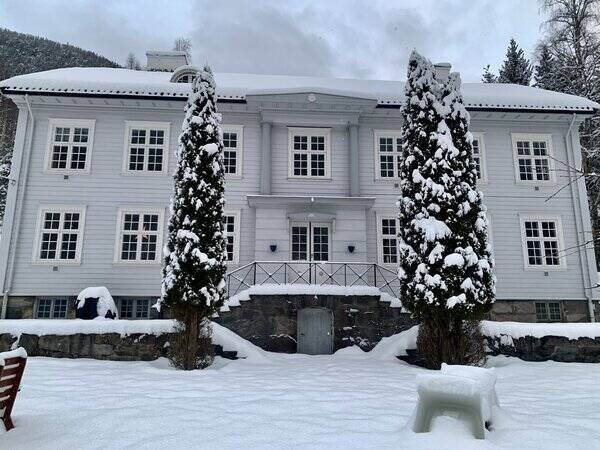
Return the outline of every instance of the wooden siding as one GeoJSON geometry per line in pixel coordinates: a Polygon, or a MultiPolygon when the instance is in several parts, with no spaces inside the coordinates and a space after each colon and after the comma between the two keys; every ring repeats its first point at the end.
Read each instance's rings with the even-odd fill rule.
{"type": "MultiPolygon", "coordinates": [[[[36,121],[29,174],[17,242],[11,295],[74,295],[86,286],[105,285],[115,295],[158,295],[160,290],[160,264],[142,266],[114,264],[113,259],[118,208],[130,205],[167,209],[171,192],[177,142],[183,113],[175,110],[139,108],[97,108],[78,106],[45,107],[33,105],[36,121]],[[81,265],[59,265],[58,272],[48,265],[32,264],[33,245],[39,206],[49,204],[87,206],[81,265]],[[48,118],[96,119],[93,151],[90,175],[71,175],[66,180],[62,175],[43,173],[43,164],[47,145],[48,118]],[[121,174],[125,125],[126,120],[171,123],[169,174],[160,176],[130,176],[121,174]]],[[[559,174],[557,186],[536,188],[516,184],[510,133],[548,133],[552,135],[555,159],[562,161],[567,159],[564,137],[569,124],[524,120],[519,121],[475,120],[470,129],[484,134],[488,182],[482,185],[491,218],[498,279],[498,298],[503,299],[529,299],[538,298],[583,299],[585,286],[581,261],[575,251],[567,255],[567,270],[550,272],[524,270],[519,214],[539,213],[556,215],[562,218],[564,245],[568,248],[578,245],[575,218],[578,208],[567,188],[550,201],[545,201],[564,181],[559,174]]],[[[224,112],[224,124],[244,125],[243,170],[241,179],[227,180],[227,210],[241,211],[240,265],[255,260],[288,260],[289,256],[288,209],[280,206],[249,208],[245,195],[259,193],[261,142],[260,113],[241,112],[224,112]],[[277,251],[273,254],[268,247],[277,243],[277,251]]],[[[397,130],[400,126],[399,118],[370,114],[359,119],[359,167],[361,196],[376,198],[373,210],[337,206],[329,212],[336,215],[331,258],[335,261],[377,261],[376,213],[394,213],[397,190],[393,182],[375,180],[374,130],[397,130]],[[357,248],[353,254],[348,254],[347,247],[351,243],[357,248]]],[[[288,178],[288,130],[282,123],[274,123],[272,129],[272,195],[291,195],[348,196],[350,189],[349,127],[331,120],[327,125],[311,117],[311,112],[288,113],[290,125],[331,127],[331,180],[300,180],[288,178]]]]}

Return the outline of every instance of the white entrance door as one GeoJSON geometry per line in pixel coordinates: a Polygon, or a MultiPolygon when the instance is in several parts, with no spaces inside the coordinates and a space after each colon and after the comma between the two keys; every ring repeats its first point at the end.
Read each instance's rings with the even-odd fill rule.
{"type": "MultiPolygon", "coordinates": [[[[293,222],[291,226],[291,261],[300,261],[326,263],[330,258],[330,249],[331,231],[330,224],[318,222],[293,222]]],[[[296,264],[292,266],[298,273],[298,276],[302,278],[297,281],[315,284],[320,284],[326,281],[326,273],[323,267],[319,269],[318,265],[309,270],[309,265],[296,264]]]]}

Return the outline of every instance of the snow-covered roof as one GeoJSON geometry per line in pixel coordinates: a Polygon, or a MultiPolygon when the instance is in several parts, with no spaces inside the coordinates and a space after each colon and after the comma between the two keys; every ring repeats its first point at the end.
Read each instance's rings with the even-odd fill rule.
{"type": "MultiPolygon", "coordinates": [[[[0,89],[5,93],[51,93],[67,95],[83,95],[131,97],[186,98],[190,89],[190,84],[171,82],[172,72],[152,72],[110,68],[65,68],[17,76],[0,82],[0,89]]],[[[276,75],[215,73],[218,99],[244,101],[247,96],[271,93],[306,93],[310,92],[376,99],[379,105],[397,106],[404,102],[404,82],[387,80],[367,80],[276,75]]],[[[470,109],[536,110],[590,112],[600,108],[599,104],[584,98],[525,86],[505,84],[463,83],[463,93],[466,105],[470,109]]]]}

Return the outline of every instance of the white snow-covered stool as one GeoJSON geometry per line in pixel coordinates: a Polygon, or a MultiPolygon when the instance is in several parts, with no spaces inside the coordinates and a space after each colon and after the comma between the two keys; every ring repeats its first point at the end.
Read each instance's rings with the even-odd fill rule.
{"type": "Polygon", "coordinates": [[[492,421],[493,408],[498,405],[495,389],[496,374],[493,370],[463,366],[451,366],[443,365],[441,372],[437,374],[422,374],[417,377],[417,390],[419,397],[413,420],[413,431],[419,433],[430,431],[433,419],[446,413],[453,413],[460,420],[466,422],[477,439],[485,439],[485,429],[491,427],[492,421]]]}

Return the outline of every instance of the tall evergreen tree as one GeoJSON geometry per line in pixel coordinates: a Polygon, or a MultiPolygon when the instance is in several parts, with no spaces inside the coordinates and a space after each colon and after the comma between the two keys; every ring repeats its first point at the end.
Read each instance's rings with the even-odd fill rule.
{"type": "Polygon", "coordinates": [[[556,74],[558,66],[550,49],[548,44],[543,43],[538,47],[537,63],[534,70],[534,86],[542,89],[553,90],[557,90],[559,87],[557,81],[556,74]]]}
{"type": "Polygon", "coordinates": [[[530,62],[525,57],[523,50],[519,47],[514,39],[511,39],[507,51],[505,60],[499,71],[498,82],[503,83],[509,83],[525,85],[529,85],[532,74],[532,68],[530,62]]]}
{"type": "Polygon", "coordinates": [[[490,65],[488,64],[484,69],[482,76],[482,82],[485,83],[497,83],[498,81],[497,76],[493,74],[490,70],[490,65]]]}
{"type": "Polygon", "coordinates": [[[171,204],[171,215],[168,228],[169,234],[165,252],[161,303],[167,306],[181,326],[179,348],[172,348],[171,361],[176,366],[187,370],[210,364],[210,356],[198,352],[199,338],[205,338],[209,328],[209,319],[223,303],[225,294],[226,252],[223,221],[224,187],[223,148],[220,123],[221,118],[216,109],[215,82],[210,68],[206,66],[199,73],[187,102],[186,112],[179,141],[177,172],[174,177],[174,194],[171,204]]]}
{"type": "Polygon", "coordinates": [[[410,57],[406,90],[407,106],[403,109],[402,158],[399,204],[399,243],[400,260],[399,275],[403,304],[420,324],[418,349],[429,367],[439,367],[441,362],[456,363],[473,363],[483,356],[480,352],[475,358],[471,353],[474,334],[468,323],[480,319],[491,307],[494,295],[494,281],[491,272],[492,261],[487,243],[487,223],[481,194],[476,187],[476,171],[471,143],[472,137],[468,131],[469,116],[464,107],[460,90],[460,77],[453,73],[444,86],[435,79],[432,63],[414,51],[410,57]]]}

